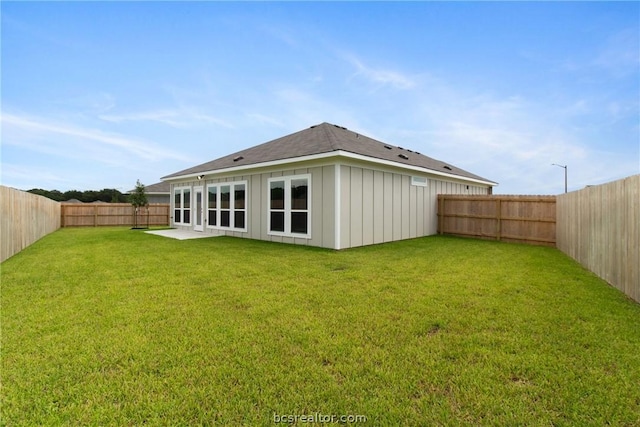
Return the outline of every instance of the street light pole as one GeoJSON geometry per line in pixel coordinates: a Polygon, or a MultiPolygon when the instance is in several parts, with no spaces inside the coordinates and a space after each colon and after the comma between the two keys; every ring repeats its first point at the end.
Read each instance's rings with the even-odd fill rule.
{"type": "Polygon", "coordinates": [[[561,165],[553,163],[552,165],[553,165],[564,168],[564,177],[565,189],[565,193],[567,193],[567,166],[569,165],[561,165]]]}

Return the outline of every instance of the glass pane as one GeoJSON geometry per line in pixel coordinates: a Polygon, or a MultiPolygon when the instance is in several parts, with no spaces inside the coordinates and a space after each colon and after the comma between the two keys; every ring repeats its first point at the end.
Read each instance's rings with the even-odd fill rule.
{"type": "Polygon", "coordinates": [[[229,209],[230,207],[230,185],[220,186],[221,198],[221,208],[224,209],[229,209]]]}
{"type": "Polygon", "coordinates": [[[284,181],[272,181],[270,184],[270,198],[271,202],[270,209],[284,209],[284,181]]]}
{"type": "Polygon", "coordinates": [[[214,210],[209,210],[208,215],[208,222],[209,226],[217,226],[217,218],[216,211],[214,210]]]}
{"type": "Polygon", "coordinates": [[[181,211],[179,209],[175,209],[177,210],[174,210],[174,222],[176,223],[180,223],[181,221],[181,211]]]}
{"type": "Polygon", "coordinates": [[[296,210],[307,210],[307,179],[295,179],[291,181],[291,203],[292,201],[291,209],[296,210]]]}
{"type": "Polygon", "coordinates": [[[218,208],[217,207],[217,187],[209,187],[208,192],[208,207],[212,209],[218,208]]]}
{"type": "Polygon", "coordinates": [[[197,190],[195,194],[196,201],[195,202],[195,211],[196,219],[195,217],[196,225],[198,226],[202,225],[203,216],[202,203],[203,196],[201,191],[197,190]]]}
{"type": "Polygon", "coordinates": [[[234,190],[234,201],[235,209],[244,209],[245,207],[245,187],[244,183],[239,185],[235,185],[234,190]]]}
{"type": "Polygon", "coordinates": [[[190,223],[190,210],[184,210],[183,215],[184,215],[184,219],[183,223],[188,224],[190,223]]]}
{"type": "Polygon", "coordinates": [[[235,211],[234,214],[234,228],[239,228],[243,229],[245,226],[245,212],[243,211],[235,211]]]}
{"type": "Polygon", "coordinates": [[[230,211],[221,211],[221,217],[220,226],[223,227],[229,227],[230,225],[230,211]]]}
{"type": "Polygon", "coordinates": [[[270,214],[271,222],[270,227],[270,231],[273,231],[284,232],[284,218],[285,220],[284,212],[271,212],[270,214]]]}
{"type": "Polygon", "coordinates": [[[296,233],[307,234],[307,212],[291,212],[291,232],[296,233]]]}
{"type": "Polygon", "coordinates": [[[181,206],[181,191],[177,190],[174,194],[174,207],[176,208],[180,208],[181,206]]]}
{"type": "Polygon", "coordinates": [[[186,208],[190,208],[191,197],[190,194],[190,190],[184,190],[184,195],[183,200],[185,209],[186,208]]]}

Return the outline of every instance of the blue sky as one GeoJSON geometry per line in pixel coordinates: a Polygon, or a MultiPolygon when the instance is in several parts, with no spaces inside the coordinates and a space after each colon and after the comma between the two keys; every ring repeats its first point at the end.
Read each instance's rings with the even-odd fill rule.
{"type": "Polygon", "coordinates": [[[501,194],[557,194],[564,190],[564,171],[551,163],[568,164],[570,191],[640,173],[640,4],[636,2],[435,3],[431,2],[381,3],[107,2],[31,3],[1,2],[2,78],[2,184],[22,189],[95,190],[114,187],[127,192],[138,179],[148,185],[173,172],[324,122],[334,123],[388,143],[409,148],[460,167],[500,184],[494,191],[501,194]]]}

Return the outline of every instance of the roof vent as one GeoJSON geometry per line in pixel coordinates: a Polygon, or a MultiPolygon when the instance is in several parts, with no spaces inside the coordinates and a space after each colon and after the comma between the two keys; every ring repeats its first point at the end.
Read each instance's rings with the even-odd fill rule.
{"type": "Polygon", "coordinates": [[[392,147],[388,145],[384,145],[384,149],[385,147],[386,149],[391,150],[392,148],[392,147]]]}
{"type": "Polygon", "coordinates": [[[236,162],[245,158],[242,156],[238,156],[232,159],[234,160],[232,161],[236,162]]]}
{"type": "Polygon", "coordinates": [[[452,169],[450,166],[446,165],[444,165],[443,168],[451,171],[452,169]]]}
{"type": "Polygon", "coordinates": [[[403,154],[400,154],[397,156],[403,159],[408,160],[409,158],[409,157],[403,154]]]}

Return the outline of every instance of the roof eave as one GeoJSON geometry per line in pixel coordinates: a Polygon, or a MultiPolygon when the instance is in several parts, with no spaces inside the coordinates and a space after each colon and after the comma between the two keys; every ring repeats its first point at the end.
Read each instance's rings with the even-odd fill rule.
{"type": "Polygon", "coordinates": [[[490,181],[443,172],[432,169],[419,166],[410,165],[403,163],[371,157],[353,153],[344,151],[339,151],[343,156],[359,160],[367,161],[394,167],[398,167],[414,171],[451,178],[478,183],[486,185],[494,186],[498,185],[498,183],[490,181]]]}
{"type": "Polygon", "coordinates": [[[362,155],[342,150],[337,150],[328,152],[305,156],[275,160],[271,161],[211,170],[201,171],[189,174],[161,178],[162,181],[170,182],[210,175],[225,174],[243,171],[250,169],[278,166],[295,162],[299,162],[330,158],[333,157],[344,157],[356,160],[364,161],[424,173],[491,186],[499,185],[496,182],[443,172],[423,167],[362,155]]]}

